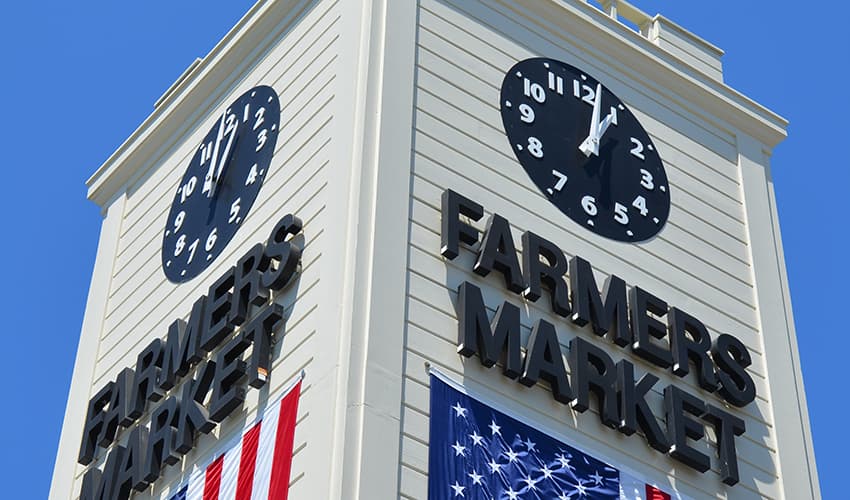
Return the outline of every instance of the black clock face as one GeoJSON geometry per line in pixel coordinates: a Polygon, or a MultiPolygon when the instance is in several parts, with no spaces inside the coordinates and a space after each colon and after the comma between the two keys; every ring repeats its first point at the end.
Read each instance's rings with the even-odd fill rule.
{"type": "Polygon", "coordinates": [[[646,240],[657,234],[665,224],[670,210],[670,195],[667,177],[656,147],[642,126],[621,100],[587,73],[563,62],[544,58],[534,58],[519,62],[506,74],[501,89],[501,113],[506,133],[517,159],[542,194],[575,222],[600,235],[620,241],[635,242],[646,240]]]}
{"type": "Polygon", "coordinates": [[[198,275],[212,263],[233,237],[247,216],[267,175],[279,131],[280,105],[276,92],[269,86],[258,86],[242,95],[223,111],[197,148],[176,191],[164,230],[162,253],[162,266],[167,278],[174,283],[182,283],[198,275]]]}

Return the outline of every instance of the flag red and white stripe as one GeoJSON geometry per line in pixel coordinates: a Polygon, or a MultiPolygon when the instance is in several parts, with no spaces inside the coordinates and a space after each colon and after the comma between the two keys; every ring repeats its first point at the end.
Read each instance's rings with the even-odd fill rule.
{"type": "Polygon", "coordinates": [[[283,397],[265,410],[260,420],[247,429],[233,446],[217,457],[207,467],[195,471],[190,478],[189,482],[168,500],[287,500],[296,417],[301,385],[300,379],[283,397]]]}
{"type": "Polygon", "coordinates": [[[687,497],[677,493],[674,496],[653,485],[647,483],[627,473],[620,471],[620,498],[623,500],[671,500],[674,498],[684,500],[688,500],[687,497]]]}

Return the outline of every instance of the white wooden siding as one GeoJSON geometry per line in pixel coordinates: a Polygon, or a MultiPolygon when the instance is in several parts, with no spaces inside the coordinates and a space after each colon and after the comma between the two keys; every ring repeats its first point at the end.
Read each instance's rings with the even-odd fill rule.
{"type": "MultiPolygon", "coordinates": [[[[501,402],[528,421],[539,424],[589,452],[611,458],[654,481],[676,484],[680,491],[695,497],[780,498],[774,433],[743,204],[735,137],[708,113],[665,93],[659,84],[614,63],[606,64],[573,43],[568,34],[558,37],[533,26],[491,1],[419,0],[419,14],[411,204],[408,259],[408,295],[399,497],[423,500],[427,495],[429,390],[426,362],[433,364],[474,391],[501,402]],[[554,401],[543,383],[529,389],[502,376],[498,368],[484,369],[476,358],[465,359],[456,354],[456,286],[468,280],[480,287],[491,316],[503,300],[525,305],[522,316],[524,342],[534,321],[543,318],[555,324],[565,352],[570,338],[579,336],[604,348],[615,360],[636,357],[551,313],[546,296],[534,304],[506,291],[498,273],[483,279],[471,272],[474,254],[466,249],[452,262],[439,256],[440,193],[448,187],[484,205],[487,216],[495,212],[509,219],[517,246],[521,232],[530,230],[558,244],[570,256],[578,254],[592,263],[599,284],[608,274],[617,274],[629,284],[640,286],[702,320],[713,334],[731,333],[743,341],[754,356],[750,369],[759,395],[753,404],[732,411],[746,422],[747,433],[737,441],[741,482],[731,489],[721,484],[713,457],[713,471],[702,475],[649,448],[642,436],[627,437],[602,426],[593,409],[581,415],[554,401]],[[646,243],[628,245],[599,238],[568,220],[539,193],[515,158],[503,132],[498,99],[503,74],[517,61],[536,56],[553,57],[586,69],[625,101],[648,131],[663,158],[671,186],[672,207],[668,223],[659,236],[646,243]]],[[[637,360],[638,371],[651,371],[661,379],[651,397],[656,415],[662,416],[660,388],[672,382],[694,394],[704,395],[692,375],[682,379],[637,360]]],[[[709,431],[702,450],[715,458],[715,436],[709,431]]],[[[705,396],[713,404],[722,404],[720,398],[705,396]]],[[[474,225],[483,231],[485,218],[474,225]]]]}
{"type": "MultiPolygon", "coordinates": [[[[195,447],[178,466],[166,468],[163,476],[152,489],[133,498],[159,498],[183,484],[194,466],[206,465],[228,440],[254,418],[267,400],[277,398],[291,379],[309,368],[316,358],[322,289],[319,281],[326,223],[326,189],[333,150],[334,95],[339,45],[339,2],[332,0],[309,4],[268,50],[215,108],[219,109],[256,84],[273,86],[281,102],[281,127],[272,162],[262,188],[243,226],[214,263],[196,279],[178,286],[167,281],[161,269],[162,232],[174,193],[199,141],[214,122],[215,109],[156,160],[159,166],[127,188],[128,197],[121,227],[91,392],[95,392],[125,367],[134,367],[138,353],[155,337],[165,337],[169,323],[178,318],[186,319],[195,300],[252,245],[266,241],[272,228],[283,215],[291,212],[304,220],[302,270],[299,280],[274,298],[286,308],[285,337],[274,346],[273,365],[268,387],[260,391],[249,389],[244,407],[217,427],[211,436],[200,436],[195,447]]],[[[309,475],[329,473],[310,466],[327,460],[327,450],[307,447],[307,437],[321,432],[313,429],[322,425],[310,421],[316,407],[326,407],[325,395],[317,394],[308,376],[302,386],[294,448],[296,457],[307,455],[312,457],[293,460],[290,498],[309,498],[310,481],[328,482],[309,475]]],[[[78,491],[85,468],[77,465],[74,489],[78,491]]],[[[149,418],[149,411],[138,420],[143,423],[149,418]]],[[[100,465],[106,453],[101,451],[100,465]]]]}

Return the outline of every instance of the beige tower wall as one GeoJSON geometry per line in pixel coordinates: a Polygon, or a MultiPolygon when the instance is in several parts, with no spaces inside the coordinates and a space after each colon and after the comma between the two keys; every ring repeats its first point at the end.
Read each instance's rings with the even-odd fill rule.
{"type": "MultiPolygon", "coordinates": [[[[764,240],[765,229],[776,225],[762,195],[770,188],[762,172],[769,167],[770,138],[761,143],[720,112],[703,93],[729,93],[718,81],[707,87],[694,80],[716,75],[680,61],[676,50],[653,58],[656,49],[640,35],[612,22],[612,29],[598,30],[599,21],[608,22],[605,15],[587,5],[524,2],[521,8],[511,2],[419,1],[412,175],[401,482],[402,497],[425,498],[428,472],[428,366],[433,366],[532,423],[556,431],[559,437],[692,497],[800,498],[817,495],[817,484],[799,485],[794,471],[787,481],[782,466],[792,471],[815,469],[794,447],[807,444],[804,438],[796,443],[778,436],[778,421],[786,418],[774,396],[788,379],[787,363],[795,356],[782,325],[766,331],[763,320],[787,321],[782,288],[757,289],[757,279],[776,281],[753,262],[769,266],[775,261],[774,237],[764,240]],[[495,212],[511,220],[515,242],[528,229],[558,244],[570,256],[579,255],[593,263],[599,284],[613,273],[701,319],[713,334],[731,333],[743,341],[754,357],[748,370],[757,387],[758,399],[744,408],[726,408],[746,422],[747,433],[737,441],[741,482],[732,488],[723,485],[713,471],[703,475],[650,449],[642,437],[625,437],[604,427],[592,411],[580,415],[553,400],[545,385],[527,389],[501,376],[499,368],[485,369],[476,359],[457,355],[457,286],[466,280],[481,288],[491,316],[505,299],[523,305],[523,345],[533,322],[542,318],[556,325],[566,354],[570,338],[580,336],[605,349],[614,359],[635,358],[593,334],[556,317],[544,298],[533,304],[506,292],[500,276],[480,277],[472,273],[475,251],[461,251],[461,256],[451,262],[440,256],[440,195],[448,187],[485,206],[485,218],[473,225],[483,231],[486,217],[495,212]],[[501,79],[514,63],[530,57],[552,57],[583,69],[606,85],[627,103],[649,133],[663,158],[672,191],[671,217],[659,236],[645,243],[629,245],[606,240],[579,227],[552,206],[530,181],[518,163],[502,128],[499,98],[501,79]],[[774,256],[759,254],[759,246],[774,247],[774,256]],[[783,344],[783,355],[769,354],[775,344],[783,344]]],[[[691,376],[681,380],[644,362],[636,362],[639,370],[661,377],[661,387],[671,382],[712,402],[691,376]]],[[[650,397],[656,415],[663,416],[660,388],[650,397]]],[[[716,440],[712,432],[700,449],[713,457],[716,440]]],[[[783,422],[791,431],[807,430],[805,422],[783,422]]],[[[783,122],[766,112],[766,130],[783,122]]],[[[741,102],[725,102],[724,107],[742,108],[741,102]]],[[[791,406],[806,405],[795,394],[791,406]]]]}
{"type": "MultiPolygon", "coordinates": [[[[721,51],[658,15],[654,19],[619,1],[619,13],[640,27],[641,34],[619,22],[615,11],[603,12],[583,1],[375,0],[260,0],[205,58],[191,67],[158,103],[153,113],[89,180],[89,197],[103,208],[104,219],[50,495],[51,499],[77,499],[84,468],[76,462],[87,402],[155,337],[164,338],[171,321],[188,316],[192,303],[250,247],[265,240],[275,223],[287,212],[304,219],[302,269],[298,281],[273,299],[287,309],[285,336],[276,346],[270,383],[260,391],[249,389],[247,402],[148,489],[134,498],[164,498],[217,453],[303,370],[305,377],[297,422],[290,499],[427,498],[429,393],[426,363],[530,422],[661,485],[669,485],[694,498],[815,498],[819,496],[769,171],[770,150],[784,137],[785,121],[722,83],[721,51]],[[544,384],[528,389],[457,354],[456,287],[465,280],[480,287],[490,311],[505,300],[523,305],[523,342],[532,323],[541,318],[556,324],[566,353],[568,340],[578,335],[606,350],[615,360],[633,356],[552,315],[544,300],[529,303],[506,292],[498,276],[483,278],[471,273],[474,253],[466,248],[453,262],[440,257],[440,194],[449,187],[510,220],[515,240],[527,229],[592,262],[598,283],[613,273],[701,319],[713,334],[730,333],[742,340],[754,356],[748,371],[757,385],[758,399],[742,409],[728,409],[747,423],[747,434],[737,440],[741,482],[732,488],[722,484],[715,470],[702,475],[649,448],[640,436],[626,437],[601,425],[593,410],[579,415],[554,400],[544,384]],[[548,56],[587,70],[623,99],[645,127],[662,156],[671,187],[672,207],[667,225],[656,238],[641,244],[613,243],[576,226],[540,194],[519,165],[506,139],[499,111],[499,90],[504,73],[518,60],[548,56]],[[196,146],[227,104],[254,85],[271,85],[281,97],[281,131],[267,179],[246,221],[218,259],[202,275],[179,286],[166,281],[159,253],[169,205],[196,146]]],[[[638,372],[649,372],[692,393],[703,394],[692,376],[681,379],[637,360],[638,372]]],[[[660,416],[661,396],[656,391],[649,402],[660,416]]],[[[709,432],[704,451],[714,456],[714,436],[709,432]]],[[[106,453],[101,449],[93,466],[102,466],[106,453]]]]}

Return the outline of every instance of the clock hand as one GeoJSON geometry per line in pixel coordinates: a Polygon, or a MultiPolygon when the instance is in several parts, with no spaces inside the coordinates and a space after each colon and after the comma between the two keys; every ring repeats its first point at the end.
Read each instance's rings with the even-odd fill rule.
{"type": "MultiPolygon", "coordinates": [[[[217,167],[214,178],[213,177],[209,196],[212,197],[215,193],[219,184],[225,165],[229,163],[231,154],[231,149],[234,143],[234,140],[237,136],[238,123],[230,129],[228,140],[217,167]]],[[[213,168],[214,164],[212,164],[211,169],[213,168]]]]}
{"type": "Polygon", "coordinates": [[[616,123],[616,108],[612,107],[610,111],[602,121],[599,121],[599,117],[601,105],[601,84],[598,84],[597,86],[592,119],[591,124],[591,130],[588,136],[580,146],[580,150],[587,156],[591,154],[598,155],[600,142],[602,137],[612,123],[616,123]]]}
{"type": "Polygon", "coordinates": [[[607,129],[610,125],[616,118],[616,108],[612,107],[609,113],[599,125],[598,128],[597,139],[601,141],[601,139],[607,129]]]}
{"type": "Polygon", "coordinates": [[[219,147],[223,138],[225,117],[227,111],[225,110],[222,114],[219,125],[216,141],[207,174],[205,176],[202,193],[206,192],[208,197],[212,196],[214,174],[216,165],[218,158],[219,147]]]}
{"type": "Polygon", "coordinates": [[[580,150],[588,157],[592,154],[598,155],[599,138],[601,134],[599,134],[601,99],[601,83],[598,83],[597,85],[593,107],[592,116],[588,135],[579,147],[580,150]]]}
{"type": "Polygon", "coordinates": [[[225,185],[227,171],[233,163],[237,165],[240,151],[238,145],[241,136],[233,132],[232,146],[228,144],[220,162],[221,168],[219,173],[214,182],[212,189],[212,196],[210,204],[210,209],[208,214],[207,225],[209,225],[215,218],[219,204],[218,200],[225,191],[225,185]]]}

